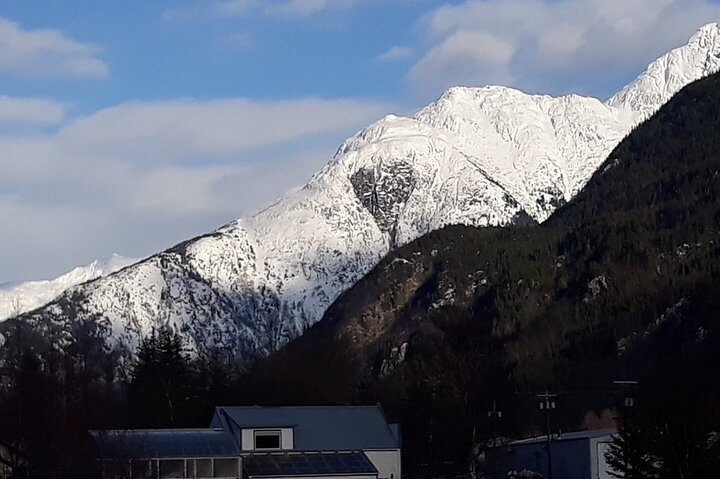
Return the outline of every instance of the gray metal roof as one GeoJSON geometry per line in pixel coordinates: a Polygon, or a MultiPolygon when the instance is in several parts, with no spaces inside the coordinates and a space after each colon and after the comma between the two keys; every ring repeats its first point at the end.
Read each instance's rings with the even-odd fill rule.
{"type": "Polygon", "coordinates": [[[255,454],[243,458],[243,471],[248,478],[271,477],[324,476],[361,475],[377,475],[377,470],[362,451],[351,451],[349,452],[325,452],[303,453],[294,452],[255,454]]]}
{"type": "Polygon", "coordinates": [[[236,439],[229,433],[221,429],[161,429],[159,430],[122,430],[94,431],[90,432],[100,457],[105,458],[129,458],[144,459],[157,458],[230,457],[239,455],[239,445],[236,439]]]}
{"type": "Polygon", "coordinates": [[[388,424],[380,406],[312,406],[310,407],[217,407],[210,427],[228,427],[229,422],[232,429],[269,428],[289,427],[294,429],[294,449],[309,451],[327,451],[371,449],[399,449],[399,443],[388,424]]]}
{"type": "MultiPolygon", "coordinates": [[[[552,441],[565,441],[589,439],[614,436],[617,432],[617,429],[613,428],[608,429],[602,429],[594,430],[578,431],[552,435],[552,441]]],[[[534,444],[548,441],[547,440],[547,435],[540,436],[514,441],[510,444],[513,445],[534,444]]]]}

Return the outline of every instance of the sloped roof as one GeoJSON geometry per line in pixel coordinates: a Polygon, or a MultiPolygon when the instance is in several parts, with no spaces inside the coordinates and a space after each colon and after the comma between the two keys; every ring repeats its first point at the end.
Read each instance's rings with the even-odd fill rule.
{"type": "MultiPolygon", "coordinates": [[[[602,429],[594,430],[578,431],[552,435],[552,441],[566,441],[598,438],[603,437],[609,437],[615,435],[618,429],[612,428],[608,429],[602,429]]],[[[513,441],[510,445],[517,445],[542,443],[547,441],[547,435],[540,436],[513,441]]]]}
{"type": "Polygon", "coordinates": [[[230,457],[239,455],[239,445],[236,439],[229,433],[221,429],[160,429],[156,430],[124,430],[90,431],[92,436],[99,456],[103,458],[161,458],[210,457],[230,457]]]}
{"type": "Polygon", "coordinates": [[[312,406],[308,407],[217,407],[210,427],[224,427],[232,430],[258,428],[294,428],[294,449],[308,451],[346,451],[366,449],[399,449],[399,443],[388,424],[380,406],[312,406]]]}
{"type": "Polygon", "coordinates": [[[278,453],[254,454],[243,458],[243,468],[245,475],[249,478],[269,477],[326,476],[355,475],[377,475],[377,470],[362,451],[352,451],[348,452],[325,452],[303,453],[294,452],[278,453]]]}

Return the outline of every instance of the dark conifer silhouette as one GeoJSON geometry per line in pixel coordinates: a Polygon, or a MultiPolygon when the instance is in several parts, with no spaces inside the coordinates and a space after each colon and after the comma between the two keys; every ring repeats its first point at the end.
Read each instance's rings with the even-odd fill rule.
{"type": "Polygon", "coordinates": [[[192,385],[193,377],[192,367],[181,336],[167,326],[152,331],[151,335],[143,339],[137,351],[137,357],[132,367],[128,387],[128,402],[130,413],[139,426],[147,428],[178,427],[185,424],[193,403],[192,385]]]}

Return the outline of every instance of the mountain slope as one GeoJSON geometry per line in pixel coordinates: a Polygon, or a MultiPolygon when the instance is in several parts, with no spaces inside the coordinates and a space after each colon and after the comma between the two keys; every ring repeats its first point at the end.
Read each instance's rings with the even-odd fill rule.
{"type": "Polygon", "coordinates": [[[388,116],[344,142],[331,162],[302,188],[252,217],[240,219],[207,235],[181,244],[111,276],[77,287],[43,309],[22,317],[48,336],[70,341],[69,321],[99,318],[113,341],[131,348],[155,325],[170,324],[185,334],[198,349],[222,348],[245,360],[274,351],[319,320],[329,304],[373,267],[387,252],[424,234],[450,224],[485,226],[542,221],[579,191],[605,157],[647,112],[655,111],[682,84],[716,70],[720,46],[719,25],[713,24],[700,30],[687,45],[655,62],[645,74],[607,103],[574,95],[558,98],[530,95],[505,87],[453,88],[412,118],[388,116]]]}
{"type": "Polygon", "coordinates": [[[537,410],[536,393],[547,389],[558,392],[557,410],[552,412],[553,427],[564,431],[601,424],[616,415],[622,391],[613,392],[614,379],[636,379],[662,397],[678,378],[702,376],[704,382],[693,386],[698,401],[714,404],[712,420],[716,421],[719,380],[716,370],[682,371],[680,364],[716,364],[720,329],[720,186],[720,73],[688,86],[619,145],[582,191],[539,227],[482,228],[453,226],[431,233],[391,253],[329,308],[323,320],[276,354],[257,363],[246,379],[244,403],[256,404],[281,400],[292,403],[347,403],[380,401],[389,412],[403,419],[406,458],[411,468],[434,461],[446,472],[449,462],[465,466],[471,445],[497,431],[502,435],[537,434],[544,430],[546,417],[537,410]],[[503,411],[503,421],[488,420],[488,412],[497,408],[503,411]]]}
{"type": "Polygon", "coordinates": [[[0,285],[0,321],[19,314],[27,312],[44,305],[53,300],[72,287],[116,272],[138,261],[138,259],[125,257],[113,254],[108,260],[96,260],[85,266],[77,267],[70,271],[53,279],[32,281],[16,284],[11,283],[0,285]]]}

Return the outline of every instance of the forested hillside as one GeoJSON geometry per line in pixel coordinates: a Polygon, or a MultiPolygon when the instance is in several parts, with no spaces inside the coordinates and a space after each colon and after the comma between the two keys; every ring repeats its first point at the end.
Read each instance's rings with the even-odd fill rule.
{"type": "MultiPolygon", "coordinates": [[[[624,421],[623,443],[633,445],[617,452],[617,464],[637,464],[642,474],[628,477],[710,477],[720,466],[720,294],[720,75],[690,85],[620,144],[582,192],[541,226],[503,228],[449,227],[422,237],[386,257],[373,271],[334,303],[323,320],[277,354],[242,372],[227,351],[216,349],[194,357],[186,353],[179,333],[163,327],[144,338],[136,358],[129,363],[122,350],[108,351],[104,333],[107,317],[73,318],[66,336],[50,343],[47,332],[15,318],[1,324],[5,344],[0,353],[0,463],[32,477],[92,477],[92,452],[85,448],[88,428],[206,426],[213,406],[251,404],[381,403],[391,420],[402,421],[406,472],[417,478],[427,473],[447,477],[466,472],[471,459],[488,440],[545,432],[546,416],[538,408],[537,392],[549,390],[557,395],[557,408],[549,418],[552,431],[608,425],[618,416],[624,421]],[[633,411],[618,408],[623,396],[613,380],[638,380],[633,411]],[[487,412],[502,410],[502,419],[487,412]]],[[[70,315],[70,303],[59,301],[57,306],[70,315]]]]}
{"type": "Polygon", "coordinates": [[[620,144],[579,195],[539,227],[479,229],[457,226],[430,233],[385,258],[369,275],[338,299],[319,324],[275,356],[258,364],[247,379],[248,402],[381,402],[405,423],[406,451],[411,465],[450,463],[466,466],[470,445],[498,432],[513,434],[542,432],[535,393],[547,389],[560,392],[552,428],[563,429],[606,424],[619,413],[615,408],[622,394],[612,383],[619,378],[641,381],[637,395],[652,399],[654,411],[678,418],[677,411],[705,408],[693,417],[707,427],[717,420],[718,408],[710,406],[719,383],[717,349],[720,321],[718,292],[720,275],[720,76],[716,75],[690,85],[620,144]],[[505,412],[503,421],[487,419],[493,402],[505,412]]]}
{"type": "Polygon", "coordinates": [[[111,275],[78,285],[44,306],[21,315],[22,320],[33,325],[58,347],[69,340],[77,322],[97,321],[108,348],[121,347],[129,358],[140,341],[156,328],[168,325],[181,333],[188,345],[205,354],[220,348],[246,364],[276,351],[321,319],[338,296],[368,273],[386,254],[428,233],[448,225],[503,226],[545,220],[559,207],[574,197],[615,147],[641,120],[661,107],[686,84],[720,70],[720,24],[711,23],[700,28],[686,43],[654,60],[635,80],[605,102],[574,94],[557,97],[527,93],[505,86],[453,87],[411,117],[388,115],[344,141],[330,161],[305,184],[253,215],[237,219],[212,232],[187,240],[111,275]]]}

